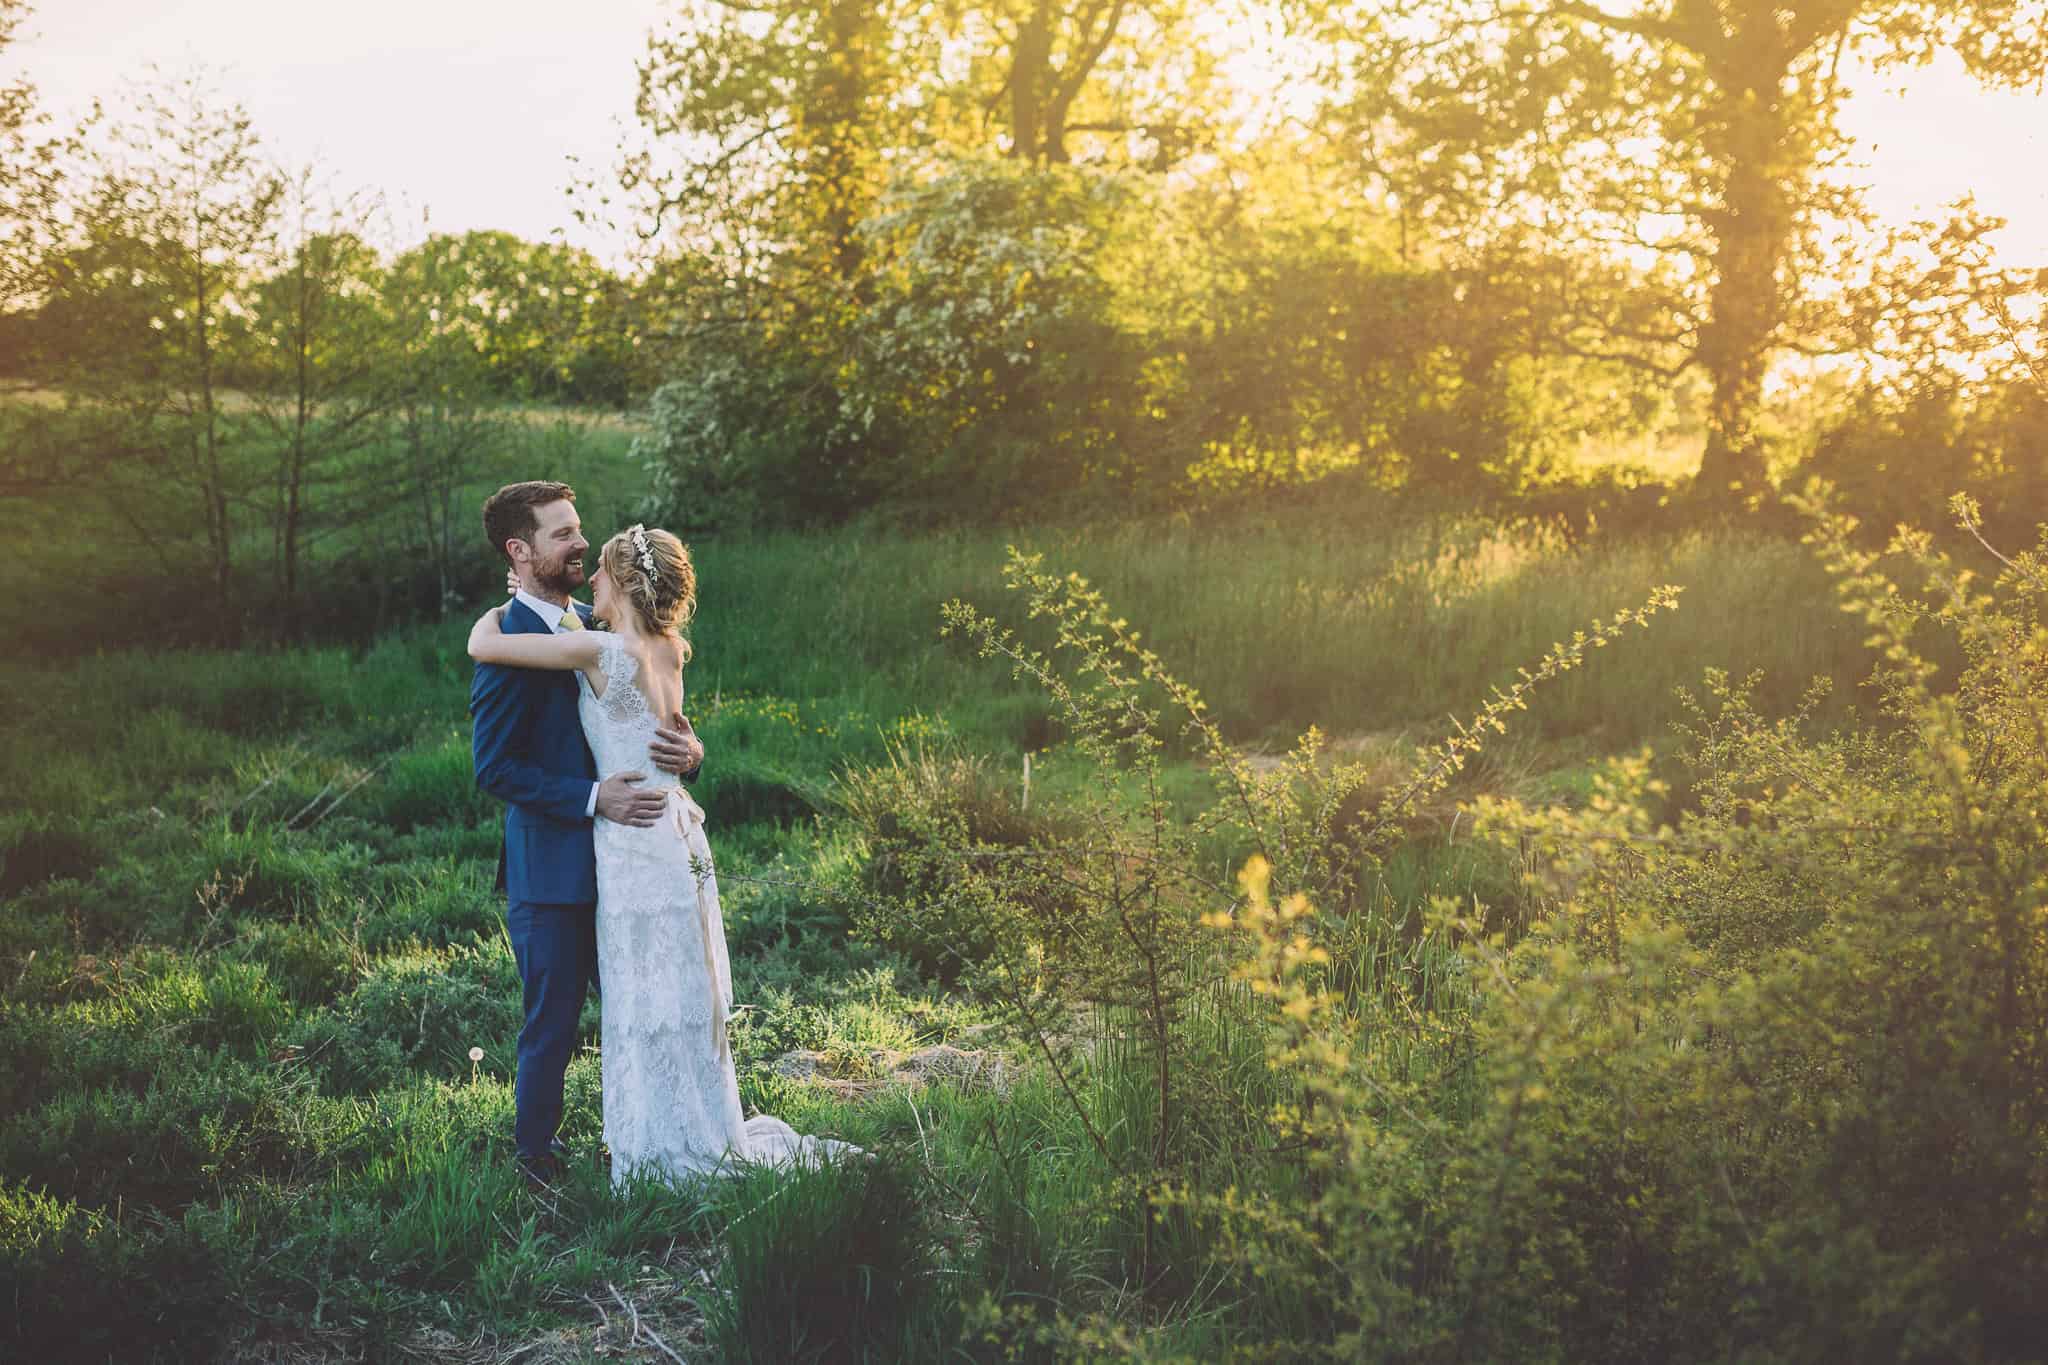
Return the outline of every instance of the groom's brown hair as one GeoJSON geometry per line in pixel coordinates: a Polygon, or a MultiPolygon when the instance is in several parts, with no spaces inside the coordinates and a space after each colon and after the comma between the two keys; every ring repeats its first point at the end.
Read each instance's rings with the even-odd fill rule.
{"type": "Polygon", "coordinates": [[[482,511],[483,527],[492,548],[510,560],[505,548],[506,541],[515,538],[530,541],[540,528],[536,509],[560,500],[575,501],[575,493],[569,485],[548,481],[525,481],[504,486],[485,500],[482,511]]]}

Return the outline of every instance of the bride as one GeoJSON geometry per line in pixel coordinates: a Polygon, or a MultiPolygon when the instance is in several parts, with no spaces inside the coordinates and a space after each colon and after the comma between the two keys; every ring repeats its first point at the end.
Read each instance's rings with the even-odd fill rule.
{"type": "Polygon", "coordinates": [[[682,669],[691,652],[679,629],[695,611],[695,573],[686,548],[671,533],[634,526],[605,542],[592,583],[594,613],[612,628],[549,634],[503,634],[503,606],[486,612],[472,628],[467,652],[480,663],[577,672],[580,721],[600,774],[652,772],[646,786],[667,795],[666,815],[648,828],[601,820],[595,824],[598,978],[602,983],[603,1126],[616,1187],[639,1174],[672,1180],[728,1168],[732,1161],[784,1164],[853,1149],[847,1143],[801,1136],[778,1118],[743,1118],[726,1026],[733,990],[716,884],[702,810],[674,777],[649,763],[649,744],[661,719],[682,709],[682,669]]]}

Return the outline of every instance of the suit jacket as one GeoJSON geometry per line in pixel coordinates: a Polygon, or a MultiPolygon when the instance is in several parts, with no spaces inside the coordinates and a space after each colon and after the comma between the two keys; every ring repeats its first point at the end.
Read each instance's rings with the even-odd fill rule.
{"type": "MultiPolygon", "coordinates": [[[[594,760],[585,740],[578,711],[578,686],[574,672],[519,668],[479,663],[474,670],[470,699],[475,779],[479,788],[507,804],[497,883],[512,900],[548,904],[590,904],[597,898],[592,819],[586,813],[597,776],[594,760]]],[[[537,614],[515,598],[506,611],[500,628],[507,633],[553,633],[537,614]]],[[[578,603],[573,608],[587,624],[590,610],[578,603]]]]}

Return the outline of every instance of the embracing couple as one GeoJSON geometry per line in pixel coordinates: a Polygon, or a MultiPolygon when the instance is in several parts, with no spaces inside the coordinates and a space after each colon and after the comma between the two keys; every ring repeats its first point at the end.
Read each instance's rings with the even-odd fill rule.
{"type": "Polygon", "coordinates": [[[704,752],[682,714],[682,670],[692,651],[680,632],[696,608],[696,576],[686,548],[669,532],[635,526],[610,537],[598,552],[590,607],[571,596],[585,581],[586,541],[568,485],[537,480],[505,486],[483,504],[485,536],[510,565],[511,601],[482,615],[470,634],[475,781],[507,806],[499,884],[508,894],[507,927],[525,998],[515,1086],[515,1141],[528,1181],[546,1187],[561,1177],[566,1150],[558,1139],[565,1077],[588,988],[600,991],[603,1129],[615,1186],[641,1175],[674,1181],[755,1161],[779,1164],[846,1149],[844,1143],[800,1136],[777,1118],[743,1116],[726,1028],[733,988],[703,812],[681,784],[696,777],[704,752]]]}

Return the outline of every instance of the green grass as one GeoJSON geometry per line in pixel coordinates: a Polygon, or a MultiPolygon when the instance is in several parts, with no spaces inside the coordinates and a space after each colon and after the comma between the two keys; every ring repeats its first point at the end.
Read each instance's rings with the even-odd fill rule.
{"type": "MultiPolygon", "coordinates": [[[[730,1358],[921,1358],[976,1331],[1028,1355],[1049,1353],[1055,1306],[1115,1316],[1141,1243],[1164,1269],[1142,1298],[1153,1346],[1199,1356],[1225,1350],[1245,1293],[1205,1268],[1202,1229],[1171,1217],[1156,1228],[1045,1073],[1026,1065],[1006,1097],[939,1090],[854,1108],[766,1069],[794,1047],[853,1058],[943,1041],[1022,1050],[990,1029],[996,1012],[849,933],[866,850],[847,802],[887,790],[894,755],[965,754],[982,807],[1021,799],[1021,757],[1034,754],[1034,818],[1085,781],[1045,699],[936,633],[941,603],[956,596],[1016,621],[999,573],[1009,539],[1091,578],[1243,744],[1281,748],[1311,724],[1395,762],[1588,620],[1637,604],[1660,582],[1684,586],[1681,609],[1550,688],[1472,780],[1478,787],[1583,800],[1591,761],[1670,734],[1675,689],[1711,666],[1765,672],[1764,708],[1786,710],[1815,674],[1837,682],[1828,720],[1851,715],[1870,661],[1798,547],[1739,533],[1570,545],[1475,524],[1394,527],[1360,510],[1103,529],[909,536],[862,531],[699,538],[701,604],[688,703],[711,757],[697,792],[712,820],[742,1013],[733,1034],[746,1101],[878,1151],[875,1165],[620,1198],[586,1171],[557,1205],[536,1206],[508,1169],[516,988],[491,875],[499,812],[470,779],[462,614],[352,646],[230,652],[146,649],[0,662],[10,707],[0,768],[0,1299],[48,1305],[15,1330],[25,1358],[177,1358],[277,1340],[366,1355],[420,1348],[431,1331],[508,1343],[591,1325],[612,1286],[730,1358]],[[799,1305],[830,1301],[829,1331],[799,1305]],[[954,1213],[890,1221],[916,1204],[954,1213]]],[[[1460,990],[1452,960],[1413,930],[1431,895],[1512,905],[1517,873],[1424,822],[1353,907],[1360,933],[1339,975],[1359,997],[1450,998],[1460,990]]],[[[553,435],[558,458],[519,470],[574,481],[593,541],[625,521],[638,495],[622,429],[553,435]]],[[[1277,1100],[1240,1009],[1222,996],[1186,1022],[1199,1073],[1257,1103],[1277,1100]]],[[[1108,1051],[1087,1060],[1095,1120],[1113,1134],[1143,1130],[1144,1058],[1108,1051]]],[[[596,1057],[573,1064],[565,1137],[589,1151],[600,1138],[596,1057]]],[[[1165,775],[1178,808],[1199,804],[1208,774],[1182,755],[1165,775]]],[[[1176,1133],[1216,1171],[1233,1169],[1230,1131],[1176,1133]]],[[[1416,1083],[1452,1064],[1434,1053],[1400,1060],[1416,1083]]]]}
{"type": "MultiPolygon", "coordinates": [[[[1199,687],[1228,731],[1241,741],[1290,739],[1311,723],[1337,734],[1440,727],[1588,621],[1640,603],[1662,582],[1686,588],[1678,615],[1540,697],[1528,718],[1536,733],[1625,747],[1666,732],[1678,712],[1672,693],[1712,666],[1766,673],[1765,704],[1789,707],[1815,675],[1834,679],[1844,706],[1869,668],[1860,630],[1835,610],[1822,574],[1798,545],[1735,533],[1573,548],[1545,539],[1461,527],[1442,532],[1315,526],[1165,526],[1012,537],[1056,568],[1088,576],[1180,674],[1199,687]]],[[[846,535],[708,540],[696,546],[702,599],[690,685],[695,694],[753,693],[798,698],[817,717],[888,716],[919,705],[968,735],[1037,749],[1052,735],[1042,702],[967,655],[932,643],[939,605],[955,596],[1007,615],[999,573],[1005,539],[989,534],[905,538],[846,535]]]]}

